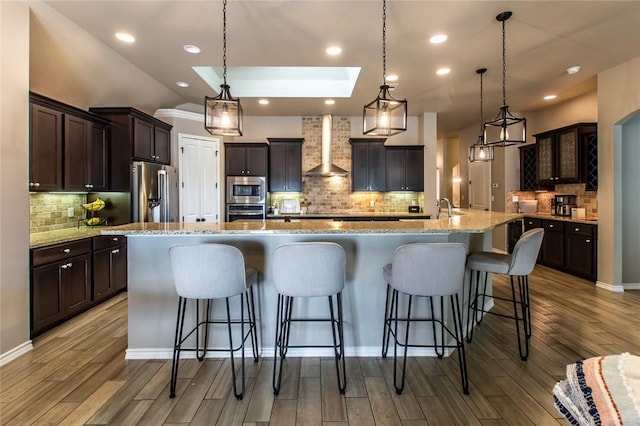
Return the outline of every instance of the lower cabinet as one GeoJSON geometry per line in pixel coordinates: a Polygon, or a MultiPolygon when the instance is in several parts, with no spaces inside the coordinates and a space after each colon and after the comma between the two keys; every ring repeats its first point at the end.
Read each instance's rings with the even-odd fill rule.
{"type": "Polygon", "coordinates": [[[60,244],[56,244],[31,250],[31,286],[30,299],[31,334],[32,338],[82,312],[125,288],[127,283],[127,257],[125,237],[99,236],[60,244]],[[119,241],[112,241],[115,237],[119,241]]]}
{"type": "Polygon", "coordinates": [[[597,225],[586,224],[577,222],[544,219],[525,217],[524,222],[525,230],[542,227],[545,233],[541,249],[538,258],[538,263],[593,281],[597,280],[597,225]]]}

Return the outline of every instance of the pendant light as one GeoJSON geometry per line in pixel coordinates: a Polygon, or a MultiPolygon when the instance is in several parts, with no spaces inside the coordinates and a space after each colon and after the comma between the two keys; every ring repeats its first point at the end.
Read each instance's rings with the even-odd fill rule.
{"type": "Polygon", "coordinates": [[[407,100],[398,100],[392,97],[390,93],[391,88],[386,82],[386,0],[383,1],[382,53],[383,69],[383,80],[378,96],[371,102],[364,106],[363,113],[363,133],[367,135],[378,136],[389,136],[406,131],[407,125],[407,100]]]}
{"type": "Polygon", "coordinates": [[[489,162],[494,160],[494,148],[485,144],[484,135],[483,99],[483,74],[488,70],[485,68],[476,69],[476,73],[480,75],[480,130],[478,138],[475,144],[474,144],[469,147],[469,153],[468,157],[470,162],[489,162]]]}
{"type": "Polygon", "coordinates": [[[509,10],[496,15],[496,20],[502,23],[502,83],[503,103],[497,116],[491,121],[485,122],[484,127],[484,139],[486,144],[504,147],[520,143],[526,143],[526,118],[516,117],[509,111],[506,99],[506,49],[505,22],[513,15],[509,10]]]}
{"type": "Polygon", "coordinates": [[[243,113],[239,98],[232,98],[230,91],[230,87],[227,83],[227,75],[226,54],[227,50],[226,15],[227,0],[223,0],[223,84],[220,85],[221,90],[218,96],[214,97],[205,97],[205,129],[213,135],[234,136],[242,136],[242,127],[243,113]]]}

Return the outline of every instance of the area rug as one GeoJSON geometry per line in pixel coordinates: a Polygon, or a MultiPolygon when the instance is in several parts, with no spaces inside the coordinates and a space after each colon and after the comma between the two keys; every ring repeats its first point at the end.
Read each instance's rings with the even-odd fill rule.
{"type": "Polygon", "coordinates": [[[618,355],[610,355],[588,358],[566,366],[567,378],[557,383],[553,388],[554,402],[557,409],[572,425],[640,425],[640,357],[626,353],[618,355]]]}

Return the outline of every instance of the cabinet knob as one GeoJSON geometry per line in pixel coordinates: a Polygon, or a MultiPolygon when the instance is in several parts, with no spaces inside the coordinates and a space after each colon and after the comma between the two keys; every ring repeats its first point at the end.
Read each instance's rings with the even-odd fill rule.
{"type": "Polygon", "coordinates": [[[575,231],[578,232],[580,231],[580,228],[575,228],[575,231]]]}
{"type": "Polygon", "coordinates": [[[586,239],[585,241],[586,243],[590,243],[592,241],[590,239],[586,239]]]}
{"type": "Polygon", "coordinates": [[[40,183],[38,182],[36,182],[32,185],[35,187],[39,187],[40,185],[40,183]]]}
{"type": "Polygon", "coordinates": [[[69,248],[65,248],[63,251],[65,253],[70,253],[71,250],[69,248]]]}
{"type": "Polygon", "coordinates": [[[551,224],[550,223],[549,228],[553,228],[554,226],[555,225],[551,224]]]}
{"type": "Polygon", "coordinates": [[[119,253],[119,249],[115,249],[110,253],[114,254],[118,254],[119,253]]]}
{"type": "Polygon", "coordinates": [[[113,236],[112,241],[116,241],[116,242],[120,239],[118,237],[114,237],[113,236]]]}

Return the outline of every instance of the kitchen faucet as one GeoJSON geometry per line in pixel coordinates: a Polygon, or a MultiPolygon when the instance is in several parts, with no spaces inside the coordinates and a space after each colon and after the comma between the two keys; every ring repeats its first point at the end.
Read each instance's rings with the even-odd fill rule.
{"type": "Polygon", "coordinates": [[[440,219],[441,206],[442,202],[446,202],[447,204],[447,213],[449,218],[453,217],[452,216],[452,207],[450,201],[445,197],[437,201],[437,204],[436,202],[437,208],[436,215],[436,219],[440,219]]]}

